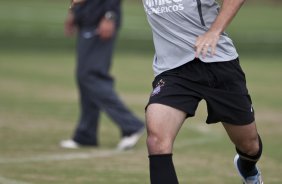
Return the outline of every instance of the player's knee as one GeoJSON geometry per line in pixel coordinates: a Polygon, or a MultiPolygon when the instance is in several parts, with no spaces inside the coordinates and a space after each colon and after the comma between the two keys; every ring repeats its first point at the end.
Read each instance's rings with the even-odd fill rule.
{"type": "Polygon", "coordinates": [[[172,151],[172,145],[171,141],[167,138],[162,138],[162,137],[155,134],[148,134],[147,140],[147,144],[148,150],[150,154],[162,154],[171,153],[172,151]]]}
{"type": "Polygon", "coordinates": [[[252,139],[250,140],[242,142],[239,146],[238,146],[240,150],[249,155],[254,155],[258,152],[259,148],[259,147],[258,143],[256,139],[252,139]]]}
{"type": "Polygon", "coordinates": [[[256,137],[253,137],[248,140],[242,141],[240,145],[237,146],[239,150],[240,149],[243,152],[248,155],[255,155],[260,151],[261,147],[261,142],[258,136],[254,136],[256,137]]]}

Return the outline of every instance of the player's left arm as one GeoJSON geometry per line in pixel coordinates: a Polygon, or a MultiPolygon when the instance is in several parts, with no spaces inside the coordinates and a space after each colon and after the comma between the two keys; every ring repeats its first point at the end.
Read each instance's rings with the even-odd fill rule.
{"type": "Polygon", "coordinates": [[[216,46],[219,39],[220,35],[227,27],[233,19],[237,13],[244,2],[246,0],[223,0],[222,5],[222,6],[218,15],[214,22],[211,26],[209,30],[204,34],[199,36],[196,41],[195,45],[196,55],[197,59],[201,53],[204,58],[207,54],[208,50],[211,49],[211,55],[215,55],[216,46]]]}

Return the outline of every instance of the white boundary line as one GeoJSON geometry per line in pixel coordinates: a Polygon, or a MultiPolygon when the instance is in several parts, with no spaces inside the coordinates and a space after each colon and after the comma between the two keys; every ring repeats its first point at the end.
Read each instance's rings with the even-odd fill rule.
{"type": "Polygon", "coordinates": [[[16,180],[10,179],[0,176],[0,184],[32,184],[30,183],[24,182],[16,180]]]}
{"type": "MultiPolygon", "coordinates": [[[[45,155],[40,155],[31,157],[19,158],[0,158],[0,164],[12,164],[25,163],[38,162],[59,161],[75,160],[80,159],[100,158],[104,158],[111,157],[116,155],[123,154],[133,153],[133,151],[128,151],[108,150],[95,150],[95,151],[87,153],[81,153],[83,152],[77,153],[68,153],[45,155]]],[[[184,141],[179,142],[179,141],[175,143],[175,147],[180,147],[194,145],[204,144],[204,143],[217,141],[220,138],[217,136],[205,136],[200,138],[188,139],[184,141]]],[[[0,180],[1,182],[1,177],[0,180]]]]}
{"type": "Polygon", "coordinates": [[[126,151],[109,150],[105,150],[97,151],[98,150],[88,153],[71,153],[61,154],[45,155],[41,155],[32,157],[20,158],[12,158],[14,159],[8,158],[0,158],[0,164],[10,164],[17,163],[36,162],[57,161],[70,160],[80,159],[99,158],[104,158],[109,157],[120,154],[121,153],[128,153],[129,151],[124,152],[126,151]]]}

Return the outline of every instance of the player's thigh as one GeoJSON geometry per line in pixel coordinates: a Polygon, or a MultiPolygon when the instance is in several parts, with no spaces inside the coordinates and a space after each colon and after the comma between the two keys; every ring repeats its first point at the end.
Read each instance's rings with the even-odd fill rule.
{"type": "Polygon", "coordinates": [[[186,118],[186,113],[182,111],[169,106],[155,103],[154,104],[150,104],[147,108],[146,113],[146,122],[148,134],[158,135],[159,137],[163,136],[165,137],[174,139],[176,136],[183,123],[186,118]]]}

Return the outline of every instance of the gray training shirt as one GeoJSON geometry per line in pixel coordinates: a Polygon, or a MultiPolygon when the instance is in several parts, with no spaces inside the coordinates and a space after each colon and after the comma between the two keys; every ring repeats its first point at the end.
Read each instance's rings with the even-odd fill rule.
{"type": "MultiPolygon", "coordinates": [[[[148,21],[152,29],[155,49],[155,54],[153,64],[153,68],[155,76],[167,70],[175,68],[195,59],[195,52],[194,45],[198,36],[206,33],[217,16],[219,11],[219,5],[213,0],[143,0],[143,2],[148,21]]],[[[208,54],[205,59],[200,56],[201,60],[205,62],[216,62],[229,61],[237,58],[238,55],[231,39],[223,32],[218,42],[215,55],[212,57],[208,54]]]]}

